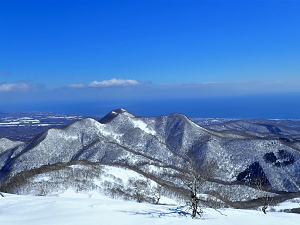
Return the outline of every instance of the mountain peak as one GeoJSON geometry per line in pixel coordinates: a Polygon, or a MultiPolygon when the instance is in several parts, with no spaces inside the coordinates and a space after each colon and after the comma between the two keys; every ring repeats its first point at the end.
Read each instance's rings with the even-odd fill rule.
{"type": "Polygon", "coordinates": [[[117,109],[113,110],[99,121],[100,123],[105,124],[109,122],[113,119],[118,115],[121,114],[127,117],[136,117],[136,116],[130,113],[126,110],[122,108],[117,109]]]}
{"type": "Polygon", "coordinates": [[[112,112],[121,113],[126,112],[128,111],[122,108],[120,108],[118,109],[112,110],[112,112]]]}
{"type": "Polygon", "coordinates": [[[118,108],[120,109],[116,109],[111,112],[114,112],[118,114],[122,114],[129,117],[136,117],[136,116],[130,113],[126,110],[122,108],[118,108]]]}

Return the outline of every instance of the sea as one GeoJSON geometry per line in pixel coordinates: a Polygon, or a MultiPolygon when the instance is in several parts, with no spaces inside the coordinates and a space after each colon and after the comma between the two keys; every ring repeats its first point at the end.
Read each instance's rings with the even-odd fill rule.
{"type": "Polygon", "coordinates": [[[107,99],[103,98],[94,100],[50,101],[26,103],[10,104],[2,105],[0,111],[41,111],[59,113],[73,114],[85,116],[104,116],[114,109],[122,108],[137,116],[147,117],[163,115],[168,115],[172,113],[181,113],[186,115],[191,118],[252,118],[275,119],[300,119],[300,94],[289,94],[281,95],[278,94],[274,95],[262,95],[223,97],[184,98],[177,98],[175,99],[163,97],[154,99],[123,99],[122,97],[113,99],[107,99]]]}

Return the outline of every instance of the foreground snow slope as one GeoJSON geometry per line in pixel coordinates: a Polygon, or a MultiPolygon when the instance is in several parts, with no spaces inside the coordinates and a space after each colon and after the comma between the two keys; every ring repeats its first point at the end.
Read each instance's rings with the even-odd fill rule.
{"type": "Polygon", "coordinates": [[[153,225],[166,224],[178,225],[187,224],[207,224],[211,225],[218,224],[237,224],[250,225],[283,224],[287,225],[291,224],[299,224],[300,219],[300,215],[296,214],[279,212],[270,212],[265,215],[260,211],[250,210],[240,210],[226,209],[222,210],[223,215],[211,209],[206,209],[203,220],[193,220],[188,216],[181,215],[176,206],[164,205],[155,205],[121,201],[119,200],[113,200],[101,195],[93,195],[89,198],[81,194],[77,195],[68,193],[65,197],[48,197],[22,196],[7,194],[5,198],[0,198],[0,224],[11,225],[41,225],[53,225],[64,224],[62,225],[103,224],[107,225],[128,224],[132,225],[139,224],[149,224],[153,225]]]}

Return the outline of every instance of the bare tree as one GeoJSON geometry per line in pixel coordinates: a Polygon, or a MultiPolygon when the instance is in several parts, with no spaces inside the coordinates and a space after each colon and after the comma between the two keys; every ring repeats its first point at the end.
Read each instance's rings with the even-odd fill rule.
{"type": "Polygon", "coordinates": [[[264,193],[262,198],[261,196],[260,199],[260,200],[262,204],[262,210],[266,215],[266,211],[268,207],[269,207],[273,200],[273,199],[268,193],[266,189],[267,178],[266,177],[262,178],[258,177],[254,179],[254,183],[259,191],[264,193]]]}
{"type": "Polygon", "coordinates": [[[161,200],[162,189],[162,185],[161,185],[157,183],[155,183],[154,187],[151,183],[151,181],[148,177],[147,179],[147,183],[149,188],[149,191],[154,200],[155,205],[156,204],[159,204],[160,198],[161,200]]]}
{"type": "Polygon", "coordinates": [[[181,174],[181,179],[183,183],[188,190],[189,194],[187,201],[187,205],[191,211],[191,217],[196,219],[197,215],[201,217],[203,213],[203,208],[202,210],[203,205],[207,205],[207,203],[202,199],[198,196],[201,194],[201,189],[205,183],[209,178],[213,177],[217,165],[216,161],[212,160],[205,163],[201,163],[199,159],[197,158],[195,154],[191,153],[183,153],[184,157],[184,171],[182,175],[181,174]]]}

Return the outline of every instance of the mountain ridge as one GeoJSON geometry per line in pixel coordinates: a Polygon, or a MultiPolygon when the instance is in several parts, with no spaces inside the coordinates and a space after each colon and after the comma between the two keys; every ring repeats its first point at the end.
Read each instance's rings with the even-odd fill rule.
{"type": "MultiPolygon", "coordinates": [[[[210,179],[231,183],[238,182],[245,185],[251,185],[251,179],[258,175],[257,170],[263,172],[274,191],[296,192],[300,190],[300,153],[297,147],[300,143],[287,143],[275,135],[265,137],[256,132],[254,136],[237,131],[231,132],[220,131],[197,125],[186,116],[178,113],[155,117],[138,117],[123,109],[118,109],[112,111],[99,121],[90,118],[86,118],[72,123],[62,128],[52,128],[25,143],[19,143],[11,148],[7,147],[0,152],[0,183],[4,184],[21,172],[28,171],[47,165],[59,163],[69,163],[73,161],[88,161],[94,163],[111,163],[127,165],[153,175],[158,175],[149,169],[152,165],[158,168],[173,168],[168,171],[174,174],[183,169],[180,163],[184,158],[183,153],[194,151],[196,159],[205,163],[211,160],[217,160],[216,176],[210,179]]],[[[174,179],[165,174],[162,178],[168,181],[174,179]]]]}

